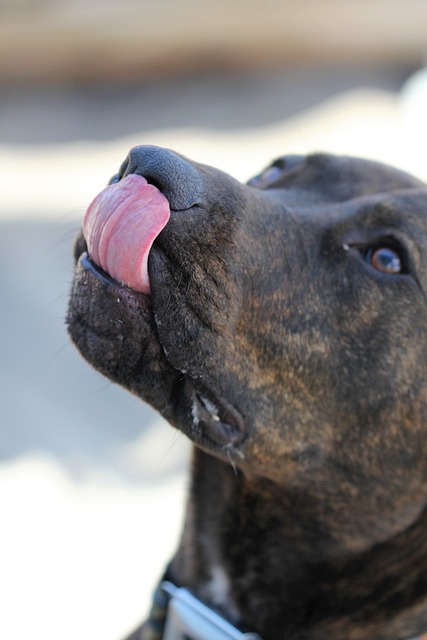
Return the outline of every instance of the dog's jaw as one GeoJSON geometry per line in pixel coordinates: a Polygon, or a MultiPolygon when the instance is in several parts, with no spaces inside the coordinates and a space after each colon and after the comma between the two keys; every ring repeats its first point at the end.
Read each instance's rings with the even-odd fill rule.
{"type": "Polygon", "coordinates": [[[222,457],[232,464],[236,464],[244,458],[241,445],[247,434],[245,422],[237,409],[230,404],[219,392],[209,386],[197,376],[193,377],[188,374],[186,360],[178,361],[176,354],[171,364],[168,350],[163,344],[158,332],[162,322],[158,314],[153,313],[151,296],[137,292],[119,283],[91,261],[85,250],[87,245],[79,239],[78,243],[81,254],[78,260],[71,296],[67,321],[73,341],[91,364],[114,382],[119,383],[157,408],[170,423],[185,433],[202,448],[222,457]]]}

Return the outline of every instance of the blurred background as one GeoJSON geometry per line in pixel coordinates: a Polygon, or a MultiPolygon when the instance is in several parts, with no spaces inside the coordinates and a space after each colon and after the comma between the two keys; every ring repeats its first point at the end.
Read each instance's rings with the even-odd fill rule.
{"type": "Polygon", "coordinates": [[[206,1],[131,0],[0,0],[0,500],[2,519],[0,530],[0,638],[15,640],[31,637],[47,640],[118,640],[144,616],[152,589],[174,547],[179,533],[185,492],[188,443],[135,398],[113,386],[87,366],[67,340],[64,319],[72,273],[71,246],[87,205],[119,166],[131,145],[162,144],[246,180],[279,154],[321,150],[379,159],[427,179],[426,146],[427,79],[423,69],[427,48],[427,3],[423,0],[263,0],[206,1]]]}

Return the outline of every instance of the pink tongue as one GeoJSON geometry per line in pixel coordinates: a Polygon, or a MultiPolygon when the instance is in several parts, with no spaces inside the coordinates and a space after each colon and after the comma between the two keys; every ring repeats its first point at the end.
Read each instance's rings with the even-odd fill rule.
{"type": "Polygon", "coordinates": [[[136,174],[131,174],[117,183],[110,185],[98,194],[88,208],[83,225],[83,231],[88,247],[89,257],[113,278],[135,290],[146,294],[151,292],[147,267],[148,255],[154,240],[169,221],[170,213],[169,203],[157,188],[147,183],[146,179],[136,174]]]}

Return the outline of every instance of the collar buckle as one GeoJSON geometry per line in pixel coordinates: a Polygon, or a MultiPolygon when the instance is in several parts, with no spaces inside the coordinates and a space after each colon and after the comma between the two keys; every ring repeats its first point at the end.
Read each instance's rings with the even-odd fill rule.
{"type": "Polygon", "coordinates": [[[163,640],[261,640],[260,635],[253,633],[244,633],[240,631],[217,613],[195,597],[189,590],[183,587],[178,587],[166,581],[161,584],[161,588],[170,597],[164,631],[163,640]]]}

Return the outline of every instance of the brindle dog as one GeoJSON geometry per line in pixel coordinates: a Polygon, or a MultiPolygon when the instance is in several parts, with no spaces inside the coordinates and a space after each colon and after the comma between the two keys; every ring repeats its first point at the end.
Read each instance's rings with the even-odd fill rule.
{"type": "Polygon", "coordinates": [[[89,258],[83,235],[75,245],[76,268],[67,321],[71,337],[85,358],[107,377],[142,398],[193,441],[192,477],[183,535],[168,574],[241,629],[256,632],[266,640],[399,640],[427,632],[427,187],[413,177],[374,162],[328,155],[284,156],[246,185],[213,168],[194,163],[171,151],[154,147],[135,147],[112,182],[136,173],[158,188],[170,204],[171,217],[152,245],[148,262],[150,294],[138,292],[114,280],[89,258]]]}

